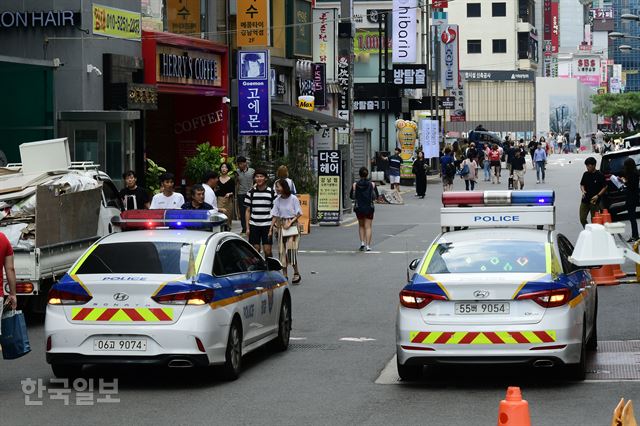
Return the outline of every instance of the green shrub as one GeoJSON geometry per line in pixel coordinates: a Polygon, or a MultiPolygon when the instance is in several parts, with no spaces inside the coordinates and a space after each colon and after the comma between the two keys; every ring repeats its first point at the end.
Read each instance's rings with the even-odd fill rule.
{"type": "Polygon", "coordinates": [[[212,146],[207,142],[197,146],[196,153],[193,157],[189,157],[185,158],[186,162],[184,174],[191,183],[197,183],[201,181],[205,173],[209,171],[219,171],[219,167],[223,162],[227,162],[230,167],[229,175],[233,175],[235,168],[235,161],[234,157],[224,157],[223,155],[224,147],[212,146]]]}

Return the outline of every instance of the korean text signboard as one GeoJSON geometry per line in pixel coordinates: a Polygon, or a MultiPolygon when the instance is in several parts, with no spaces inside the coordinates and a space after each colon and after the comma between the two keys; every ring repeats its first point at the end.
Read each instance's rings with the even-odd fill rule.
{"type": "Polygon", "coordinates": [[[268,72],[269,68],[269,53],[266,49],[258,51],[238,51],[238,108],[239,120],[238,124],[240,136],[267,136],[271,134],[269,78],[268,72]]]}
{"type": "Polygon", "coordinates": [[[339,150],[318,150],[318,157],[318,220],[320,224],[339,224],[340,218],[341,182],[341,154],[339,150]]]}
{"type": "Polygon", "coordinates": [[[269,0],[237,0],[237,43],[238,47],[265,47],[269,45],[269,0]]]}
{"type": "Polygon", "coordinates": [[[335,44],[334,42],[336,35],[335,27],[337,19],[336,9],[313,9],[313,61],[317,63],[322,63],[326,65],[326,76],[331,80],[335,78],[335,44]]]}
{"type": "Polygon", "coordinates": [[[398,87],[403,89],[416,88],[427,88],[427,81],[426,77],[427,73],[427,65],[421,64],[394,64],[393,67],[391,78],[394,84],[398,87]]]}
{"type": "Polygon", "coordinates": [[[134,12],[109,7],[96,4],[92,4],[93,25],[92,26],[93,34],[109,37],[133,40],[141,40],[141,14],[134,12]]]}
{"type": "Polygon", "coordinates": [[[338,118],[345,120],[349,120],[349,107],[350,97],[349,74],[349,57],[346,51],[344,54],[341,53],[338,60],[338,82],[341,90],[338,97],[338,118]]]}
{"type": "Polygon", "coordinates": [[[306,0],[295,0],[294,7],[294,25],[293,30],[294,34],[293,41],[293,54],[297,57],[306,57],[311,58],[313,55],[312,34],[313,30],[312,19],[313,17],[311,3],[306,0]]]}
{"type": "Polygon", "coordinates": [[[170,33],[183,34],[194,36],[200,36],[201,26],[200,27],[201,11],[200,7],[201,3],[200,0],[167,0],[167,21],[170,33]]]}

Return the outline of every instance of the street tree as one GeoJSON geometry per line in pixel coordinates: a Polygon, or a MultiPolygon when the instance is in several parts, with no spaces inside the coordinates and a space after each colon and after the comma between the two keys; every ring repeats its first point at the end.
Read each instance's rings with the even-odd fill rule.
{"type": "Polygon", "coordinates": [[[628,92],[615,94],[610,93],[594,95],[591,97],[594,105],[592,112],[595,114],[615,118],[621,117],[623,120],[623,128],[628,129],[629,123],[635,131],[636,125],[640,119],[640,93],[636,92],[628,92]]]}

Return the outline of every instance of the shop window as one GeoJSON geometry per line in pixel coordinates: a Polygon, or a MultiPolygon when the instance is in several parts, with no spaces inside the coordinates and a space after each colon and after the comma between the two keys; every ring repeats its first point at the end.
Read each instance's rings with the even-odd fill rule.
{"type": "Polygon", "coordinates": [[[75,130],[75,134],[74,161],[92,161],[99,164],[99,145],[98,130],[75,130]]]}
{"type": "Polygon", "coordinates": [[[468,40],[467,43],[467,53],[470,54],[478,54],[482,53],[481,48],[481,40],[468,40]]]}
{"type": "Polygon", "coordinates": [[[115,182],[120,182],[123,172],[123,140],[120,122],[106,123],[106,172],[115,182]]]}
{"type": "Polygon", "coordinates": [[[493,47],[493,53],[506,53],[507,51],[507,46],[506,39],[495,39],[492,41],[493,47]]]}
{"type": "Polygon", "coordinates": [[[468,3],[467,6],[467,17],[481,17],[481,4],[479,3],[468,3]]]}

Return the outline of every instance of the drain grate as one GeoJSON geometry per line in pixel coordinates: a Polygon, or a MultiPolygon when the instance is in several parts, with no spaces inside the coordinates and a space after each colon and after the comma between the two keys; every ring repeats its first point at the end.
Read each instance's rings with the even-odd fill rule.
{"type": "Polygon", "coordinates": [[[335,350],[339,348],[339,346],[334,344],[318,344],[296,343],[290,343],[289,350],[295,351],[318,350],[335,350]]]}
{"type": "Polygon", "coordinates": [[[587,367],[587,379],[596,380],[636,380],[640,379],[640,341],[636,340],[628,341],[598,341],[598,351],[591,355],[587,367]]]}

